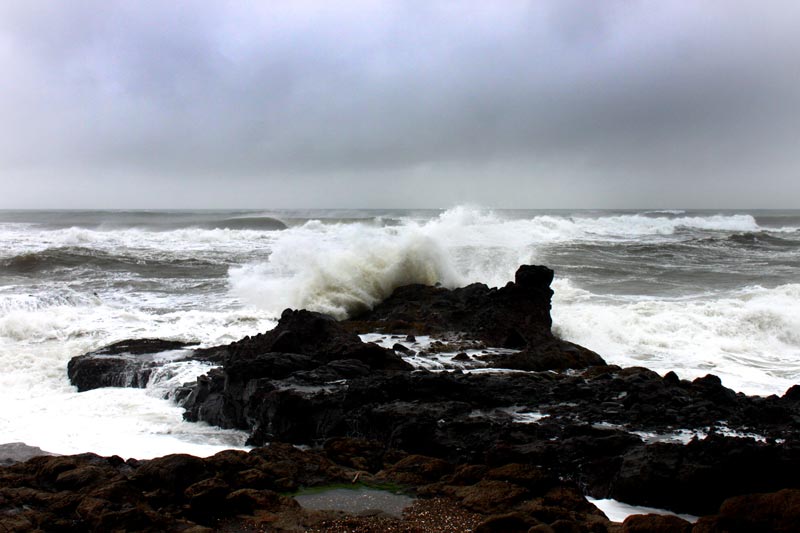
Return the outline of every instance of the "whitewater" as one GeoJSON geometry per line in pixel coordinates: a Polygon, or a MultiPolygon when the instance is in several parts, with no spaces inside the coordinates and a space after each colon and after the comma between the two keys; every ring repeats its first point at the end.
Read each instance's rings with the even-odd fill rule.
{"type": "Polygon", "coordinates": [[[0,403],[0,442],[22,441],[56,453],[92,452],[142,458],[177,452],[208,455],[225,448],[244,447],[244,433],[183,421],[181,411],[169,398],[178,386],[209,370],[200,363],[170,363],[154,376],[146,389],[101,389],[78,394],[65,377],[69,358],[126,338],[165,338],[212,346],[270,329],[284,308],[308,308],[342,318],[374,306],[401,284],[422,283],[454,287],[476,282],[499,287],[511,280],[519,264],[545,264],[556,271],[552,312],[556,334],[599,352],[610,364],[648,367],[662,374],[672,370],[685,380],[716,373],[727,387],[750,394],[781,394],[800,378],[800,211],[509,211],[460,206],[445,210],[99,211],[0,211],[0,403]]]}

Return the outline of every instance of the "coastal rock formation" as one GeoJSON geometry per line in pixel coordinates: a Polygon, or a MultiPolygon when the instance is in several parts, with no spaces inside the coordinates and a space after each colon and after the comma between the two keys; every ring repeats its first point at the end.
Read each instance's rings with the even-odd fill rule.
{"type": "MultiPolygon", "coordinates": [[[[307,356],[311,366],[330,363],[336,361],[357,361],[373,370],[410,370],[411,366],[406,363],[392,351],[370,343],[365,343],[353,332],[343,328],[341,324],[328,315],[302,310],[287,309],[282,313],[278,325],[272,330],[265,333],[243,339],[225,346],[198,351],[196,356],[224,362],[226,368],[238,365],[260,367],[265,354],[291,354],[307,356]]],[[[298,366],[289,364],[284,372],[299,370],[304,364],[298,362],[298,366]]],[[[281,372],[277,368],[265,371],[271,375],[273,371],[281,372]]]]}
{"type": "MultiPolygon", "coordinates": [[[[77,387],[80,392],[102,387],[126,387],[145,388],[152,371],[161,364],[156,357],[160,354],[186,348],[188,344],[184,342],[155,339],[138,339],[121,341],[89,353],[71,359],[68,364],[67,373],[71,383],[77,387]]],[[[189,358],[192,353],[188,352],[177,360],[189,358]]]]}
{"type": "Polygon", "coordinates": [[[45,455],[57,455],[40,449],[42,448],[27,445],[21,442],[0,444],[0,466],[8,465],[27,460],[33,457],[45,455]]]}
{"type": "Polygon", "coordinates": [[[616,525],[585,499],[577,483],[560,479],[538,466],[527,463],[481,464],[454,464],[435,457],[407,454],[399,450],[383,448],[378,442],[353,439],[334,439],[318,451],[302,450],[287,444],[274,444],[249,451],[229,450],[204,459],[178,453],[146,461],[85,454],[70,456],[42,456],[0,468],[0,523],[5,531],[22,532],[45,531],[79,532],[130,531],[154,532],[267,531],[281,532],[324,531],[378,532],[461,531],[490,532],[567,531],[613,533],[644,531],[693,531],[700,533],[720,531],[794,531],[799,517],[800,490],[789,490],[736,497],[725,501],[718,510],[693,525],[675,516],[635,515],[616,525]],[[292,495],[307,489],[333,487],[373,487],[372,491],[388,486],[416,498],[401,516],[388,516],[378,509],[356,515],[340,511],[317,511],[301,507],[292,495]],[[353,464],[369,464],[369,468],[356,468],[353,464]]]}
{"type": "Polygon", "coordinates": [[[450,290],[443,288],[416,284],[404,286],[395,290],[390,297],[368,312],[350,321],[365,324],[357,327],[363,331],[369,331],[376,326],[390,332],[406,332],[412,334],[427,334],[462,333],[468,338],[484,341],[487,345],[511,348],[522,348],[553,341],[554,337],[551,331],[550,303],[553,292],[550,286],[555,272],[544,266],[522,265],[516,273],[514,281],[501,288],[489,288],[485,284],[475,283],[466,287],[450,290]]]}
{"type": "Polygon", "coordinates": [[[517,270],[514,281],[501,288],[489,288],[485,284],[477,283],[453,290],[416,284],[399,287],[385,300],[370,311],[347,321],[350,328],[361,332],[378,331],[416,335],[425,334],[444,336],[455,334],[482,342],[488,346],[519,349],[523,351],[512,356],[491,357],[486,360],[493,367],[533,371],[575,369],[606,364],[599,355],[583,347],[557,338],[552,333],[550,311],[553,292],[550,286],[555,272],[545,266],[523,265],[517,270]]]}
{"type": "MultiPolygon", "coordinates": [[[[527,510],[514,505],[532,501],[532,487],[559,479],[591,495],[700,515],[714,514],[728,497],[800,487],[800,388],[794,386],[782,397],[749,397],[726,388],[713,374],[687,382],[671,372],[663,377],[645,368],[609,366],[594,352],[556,338],[549,329],[552,270],[523,265],[512,282],[497,290],[478,284],[453,290],[415,285],[400,288],[368,314],[343,322],[304,310],[285,310],[276,329],[224,346],[192,351],[187,357],[214,361],[220,366],[176,392],[187,419],[250,432],[249,445],[284,442],[322,449],[342,465],[375,473],[393,462],[392,480],[404,480],[432,498],[455,499],[472,512],[487,515],[483,531],[575,519],[569,515],[527,510]],[[437,372],[411,367],[412,350],[396,341],[394,350],[361,341],[357,334],[376,332],[406,336],[437,335],[453,345],[463,342],[517,349],[454,355],[453,360],[480,366],[480,373],[453,366],[437,372]],[[470,489],[446,489],[437,485],[456,475],[471,480],[470,489]],[[396,454],[433,458],[438,462],[407,459],[404,464],[396,454]],[[507,477],[485,477],[503,466],[507,477]]],[[[223,493],[228,488],[216,481],[195,488],[198,495],[223,493]]],[[[93,383],[128,384],[109,374],[93,383]]],[[[98,357],[90,353],[81,364],[98,357]]]]}
{"type": "MultiPolygon", "coordinates": [[[[453,519],[469,520],[477,531],[504,531],[511,522],[527,529],[533,525],[569,522],[574,527],[591,523],[594,531],[613,531],[614,527],[596,508],[585,501],[576,487],[520,464],[491,469],[466,465],[459,467],[431,457],[409,455],[388,449],[368,472],[336,464],[326,452],[301,451],[291,445],[275,444],[248,452],[229,450],[205,459],[179,454],[141,461],[85,454],[61,457],[40,457],[0,469],[0,514],[6,531],[192,531],[325,531],[346,520],[352,531],[380,531],[389,528],[399,531],[440,530],[435,524],[447,525],[453,519]],[[418,510],[397,519],[370,512],[361,517],[343,518],[343,513],[305,510],[288,494],[304,487],[351,484],[356,477],[367,486],[390,483],[419,498],[411,507],[418,510]],[[432,517],[421,511],[433,507],[446,514],[432,517]]],[[[357,454],[364,442],[348,443],[339,441],[338,455],[346,448],[357,454]]],[[[349,463],[358,457],[344,454],[349,463]]]]}

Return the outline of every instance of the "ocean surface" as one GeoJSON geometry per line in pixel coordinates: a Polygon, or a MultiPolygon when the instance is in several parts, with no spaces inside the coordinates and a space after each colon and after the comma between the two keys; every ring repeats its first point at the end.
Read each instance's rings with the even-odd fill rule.
{"type": "Polygon", "coordinates": [[[102,389],[78,394],[65,377],[69,358],[125,338],[159,337],[215,345],[270,329],[284,307],[309,308],[342,317],[377,303],[399,285],[417,282],[455,287],[476,281],[499,287],[512,279],[518,264],[546,264],[555,270],[553,314],[556,333],[599,352],[609,363],[645,366],[662,373],[673,370],[687,380],[714,372],[726,386],[751,394],[781,394],[800,379],[800,211],[501,211],[462,206],[440,211],[370,210],[170,211],[0,211],[0,442],[22,441],[56,453],[93,452],[143,458],[178,452],[207,455],[244,444],[245,434],[182,421],[181,412],[168,398],[172,389],[209,369],[198,363],[167,365],[146,389],[102,389]]]}

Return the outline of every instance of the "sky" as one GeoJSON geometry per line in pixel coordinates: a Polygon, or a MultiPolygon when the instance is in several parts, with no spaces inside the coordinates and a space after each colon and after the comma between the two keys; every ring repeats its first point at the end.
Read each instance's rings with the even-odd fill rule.
{"type": "Polygon", "coordinates": [[[0,208],[446,207],[464,202],[503,208],[800,208],[800,2],[793,0],[605,0],[309,2],[301,1],[95,1],[3,0],[0,13],[0,208]]]}

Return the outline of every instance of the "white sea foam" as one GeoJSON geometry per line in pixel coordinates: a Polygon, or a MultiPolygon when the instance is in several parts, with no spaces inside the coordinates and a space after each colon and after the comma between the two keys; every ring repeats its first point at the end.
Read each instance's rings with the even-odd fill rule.
{"type": "Polygon", "coordinates": [[[405,347],[408,351],[399,351],[398,355],[415,368],[428,370],[433,372],[450,371],[456,369],[466,372],[506,372],[510,370],[499,368],[485,368],[486,364],[481,358],[491,355],[501,356],[519,352],[519,350],[493,347],[485,347],[480,342],[461,339],[456,340],[438,338],[425,335],[416,336],[413,341],[406,341],[405,336],[376,333],[360,334],[362,342],[371,342],[390,349],[399,344],[405,347]],[[465,360],[457,360],[453,358],[462,353],[469,357],[465,360]]]}
{"type": "Polygon", "coordinates": [[[268,262],[250,264],[230,269],[230,280],[234,293],[242,299],[278,314],[286,307],[314,309],[341,318],[351,313],[366,309],[385,298],[398,286],[413,283],[459,285],[462,279],[454,269],[446,252],[437,242],[419,231],[394,231],[390,228],[378,228],[361,224],[327,225],[310,222],[301,227],[287,230],[275,241],[268,262]]]}
{"type": "Polygon", "coordinates": [[[68,383],[65,366],[71,357],[124,338],[158,337],[212,344],[230,342],[248,334],[269,329],[275,324],[263,312],[252,310],[170,312],[153,314],[134,308],[96,304],[89,306],[26,306],[0,313],[0,374],[0,442],[23,441],[57,453],[75,453],[87,451],[143,458],[178,452],[207,455],[226,448],[243,446],[245,434],[237,431],[225,431],[202,424],[187,423],[182,420],[182,410],[165,397],[179,385],[207,371],[208,367],[198,363],[169,363],[154,376],[148,389],[111,388],[79,393],[68,383]]]}
{"type": "Polygon", "coordinates": [[[587,497],[587,500],[601,510],[606,515],[608,519],[614,522],[622,522],[629,516],[637,514],[651,514],[672,515],[677,516],[692,523],[697,521],[698,517],[693,515],[673,513],[667,510],[651,507],[630,505],[613,499],[598,499],[587,497]]]}
{"type": "Polygon", "coordinates": [[[752,215],[725,215],[666,217],[652,217],[636,214],[601,217],[597,218],[583,218],[573,217],[571,220],[579,230],[579,234],[584,237],[617,238],[637,238],[647,236],[659,236],[672,235],[683,229],[696,229],[714,231],[759,231],[760,228],[752,215]]]}
{"type": "Polygon", "coordinates": [[[674,369],[682,378],[691,379],[710,373],[720,376],[726,386],[751,394],[781,394],[800,379],[800,294],[800,284],[789,284],[770,289],[751,287],[713,296],[675,298],[599,296],[575,287],[567,279],[558,279],[554,285],[553,318],[556,332],[565,338],[598,351],[608,362],[628,366],[644,366],[663,373],[674,369]]]}
{"type": "Polygon", "coordinates": [[[140,229],[108,230],[97,230],[75,227],[57,230],[40,230],[32,231],[26,227],[15,227],[0,232],[0,239],[4,244],[0,259],[24,253],[36,253],[51,249],[74,247],[109,252],[135,255],[143,260],[151,260],[169,256],[193,258],[199,254],[203,257],[213,257],[221,254],[240,253],[248,250],[252,252],[262,251],[266,253],[278,232],[257,230],[207,229],[187,228],[168,231],[148,231],[140,229]]]}
{"type": "Polygon", "coordinates": [[[63,291],[47,294],[0,294],[0,316],[8,314],[14,311],[30,311],[41,310],[53,307],[66,307],[89,306],[96,305],[100,303],[99,297],[93,294],[80,293],[73,290],[63,290],[63,291]]]}
{"type": "Polygon", "coordinates": [[[646,211],[642,214],[661,214],[680,215],[685,213],[687,211],[680,209],[663,209],[661,210],[654,210],[646,211]]]}

